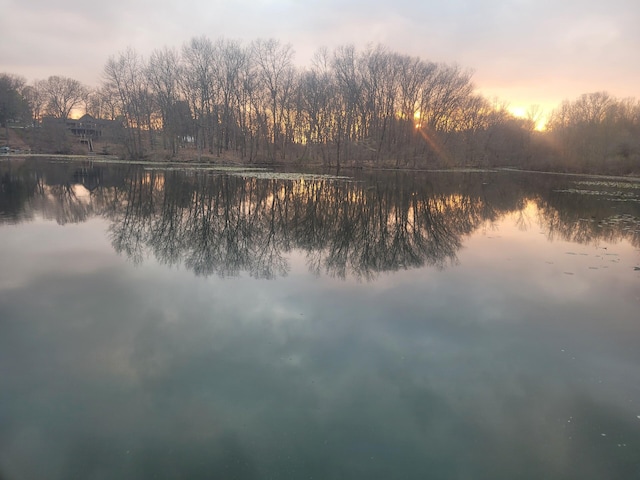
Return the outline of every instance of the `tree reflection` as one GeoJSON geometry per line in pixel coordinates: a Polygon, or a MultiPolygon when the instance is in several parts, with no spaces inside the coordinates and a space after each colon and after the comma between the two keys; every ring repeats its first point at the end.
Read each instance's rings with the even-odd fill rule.
{"type": "Polygon", "coordinates": [[[620,196],[620,192],[603,189],[596,191],[578,188],[567,190],[553,191],[538,200],[538,206],[540,213],[540,222],[545,228],[548,238],[552,240],[557,239],[583,244],[596,244],[602,241],[613,243],[626,240],[635,247],[640,248],[640,184],[636,184],[629,196],[620,196]]]}
{"type": "Polygon", "coordinates": [[[290,269],[286,254],[295,249],[305,252],[309,269],[314,272],[344,278],[349,275],[371,280],[380,272],[430,265],[440,267],[455,262],[462,236],[470,233],[487,217],[481,213],[485,205],[471,198],[435,190],[432,183],[410,182],[405,175],[388,179],[349,181],[322,178],[313,181],[272,178],[265,179],[198,172],[189,175],[175,171],[139,171],[130,176],[124,193],[126,200],[121,208],[108,208],[111,222],[110,234],[114,248],[136,262],[141,261],[146,248],[159,260],[169,265],[182,264],[199,275],[234,276],[244,271],[257,278],[272,278],[286,275],[290,269]]]}
{"type": "Polygon", "coordinates": [[[540,223],[551,240],[558,238],[581,243],[627,240],[640,247],[640,205],[633,195],[639,193],[631,183],[624,201],[613,202],[611,198],[577,193],[566,186],[577,182],[561,177],[502,172],[479,172],[369,173],[350,180],[321,176],[316,178],[275,175],[262,178],[239,172],[226,173],[201,170],[148,169],[131,165],[116,166],[40,163],[28,166],[22,163],[2,165],[0,198],[1,222],[15,222],[34,218],[36,213],[60,223],[82,222],[97,214],[110,220],[108,234],[115,250],[138,264],[150,255],[166,265],[183,265],[198,275],[235,276],[243,272],[265,280],[286,275],[290,270],[289,255],[293,250],[303,252],[309,270],[316,274],[369,280],[384,272],[427,266],[442,268],[455,263],[465,237],[515,211],[518,228],[526,229],[532,223],[525,208],[530,201],[537,205],[540,223]]]}

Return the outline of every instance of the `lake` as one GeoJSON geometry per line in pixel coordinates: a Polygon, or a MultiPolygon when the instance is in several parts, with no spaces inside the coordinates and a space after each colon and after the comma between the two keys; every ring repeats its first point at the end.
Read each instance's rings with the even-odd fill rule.
{"type": "Polygon", "coordinates": [[[33,159],[1,161],[0,165],[0,479],[45,479],[627,479],[640,477],[640,180],[558,175],[509,171],[340,172],[340,176],[252,169],[148,165],[33,159]]]}

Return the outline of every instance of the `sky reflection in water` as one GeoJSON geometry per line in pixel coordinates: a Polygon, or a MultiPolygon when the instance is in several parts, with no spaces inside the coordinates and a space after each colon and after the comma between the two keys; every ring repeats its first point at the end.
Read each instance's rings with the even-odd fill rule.
{"type": "Polygon", "coordinates": [[[3,249],[0,258],[0,472],[3,478],[377,478],[633,478],[640,473],[640,334],[637,312],[640,300],[639,252],[628,240],[575,243],[557,238],[549,242],[549,230],[531,201],[523,211],[508,212],[463,237],[455,258],[445,265],[380,271],[371,279],[309,272],[309,252],[297,247],[284,251],[288,274],[269,280],[246,274],[197,276],[181,262],[168,266],[150,253],[135,265],[127,255],[113,251],[113,220],[99,216],[61,226],[36,214],[31,222],[0,225],[3,249]]]}

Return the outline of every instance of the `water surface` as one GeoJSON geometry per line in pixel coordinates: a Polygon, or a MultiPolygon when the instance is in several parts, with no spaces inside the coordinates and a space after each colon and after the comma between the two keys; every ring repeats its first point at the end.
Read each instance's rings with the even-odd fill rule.
{"type": "Polygon", "coordinates": [[[5,479],[52,478],[407,479],[538,479],[542,478],[625,479],[640,477],[640,194],[640,184],[632,181],[507,172],[346,173],[344,177],[96,164],[13,161],[0,164],[0,476],[5,479]]]}

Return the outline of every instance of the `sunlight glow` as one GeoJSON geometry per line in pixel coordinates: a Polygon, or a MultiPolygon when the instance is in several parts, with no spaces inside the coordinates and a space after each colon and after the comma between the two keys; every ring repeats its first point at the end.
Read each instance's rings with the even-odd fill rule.
{"type": "Polygon", "coordinates": [[[419,133],[445,165],[449,165],[452,164],[452,159],[446,150],[437,137],[429,132],[427,127],[423,128],[417,128],[419,133]]]}
{"type": "Polygon", "coordinates": [[[420,111],[416,111],[414,114],[414,121],[415,127],[416,129],[420,129],[422,125],[421,118],[421,113],[420,111]]]}
{"type": "Polygon", "coordinates": [[[521,118],[527,118],[527,108],[523,106],[509,106],[508,109],[509,113],[511,113],[514,117],[521,118]]]}
{"type": "Polygon", "coordinates": [[[541,132],[545,131],[546,129],[547,121],[546,117],[537,122],[534,128],[535,128],[536,131],[541,132]]]}
{"type": "Polygon", "coordinates": [[[546,126],[547,121],[547,117],[542,113],[545,111],[539,111],[535,114],[535,106],[511,105],[506,108],[510,114],[517,118],[524,119],[529,119],[536,122],[534,128],[537,131],[544,131],[546,126]]]}

